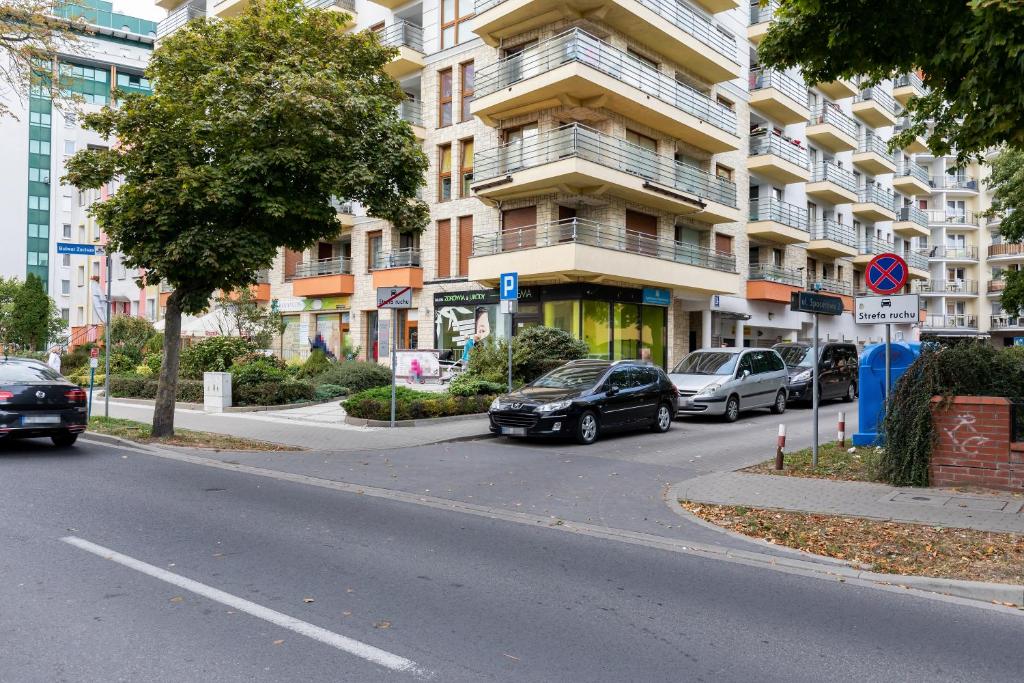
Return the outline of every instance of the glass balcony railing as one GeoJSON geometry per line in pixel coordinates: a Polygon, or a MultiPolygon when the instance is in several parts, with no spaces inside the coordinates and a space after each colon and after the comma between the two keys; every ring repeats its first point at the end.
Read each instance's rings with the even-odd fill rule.
{"type": "Polygon", "coordinates": [[[820,162],[813,167],[811,182],[831,182],[851,192],[857,193],[857,182],[855,177],[852,172],[839,166],[832,162],[824,161],[826,162],[820,162]]]}
{"type": "Polygon", "coordinates": [[[755,1],[750,3],[750,25],[769,22],[772,20],[779,6],[778,0],[770,0],[769,2],[763,3],[755,1]]]}
{"type": "Polygon", "coordinates": [[[733,207],[737,207],[737,191],[734,183],[697,168],[621,139],[604,134],[580,124],[568,125],[494,148],[477,152],[474,161],[475,182],[498,177],[526,168],[531,168],[573,157],[584,159],[599,165],[641,177],[664,186],[696,195],[701,198],[733,207]]]}
{"type": "Polygon", "coordinates": [[[907,262],[910,268],[921,270],[928,270],[928,259],[917,251],[905,251],[902,256],[907,262]]]}
{"type": "Polygon", "coordinates": [[[995,330],[1006,329],[1024,328],[1024,317],[1011,316],[1005,315],[994,315],[990,316],[990,327],[995,330]]]}
{"type": "Polygon", "coordinates": [[[858,189],[858,203],[872,203],[887,210],[894,210],[895,198],[892,193],[872,184],[858,189]]]}
{"type": "Polygon", "coordinates": [[[810,288],[812,289],[848,296],[852,296],[853,292],[853,288],[852,283],[831,278],[816,278],[810,288]]]}
{"type": "Polygon", "coordinates": [[[942,295],[947,294],[973,295],[978,293],[978,282],[973,280],[931,280],[927,281],[914,281],[912,288],[913,293],[942,295]]]}
{"type": "Polygon", "coordinates": [[[1010,243],[1003,243],[1001,244],[994,244],[988,247],[988,257],[1019,257],[1024,256],[1024,244],[1010,243]]]}
{"type": "Polygon", "coordinates": [[[958,209],[948,208],[944,210],[940,209],[926,210],[930,224],[953,224],[979,226],[979,216],[974,211],[967,209],[958,209]]]}
{"type": "Polygon", "coordinates": [[[870,87],[862,90],[854,99],[854,103],[874,101],[886,112],[894,116],[898,115],[900,109],[894,99],[887,93],[877,87],[870,87]]]}
{"type": "Polygon", "coordinates": [[[816,106],[812,110],[811,115],[808,121],[808,125],[829,124],[837,128],[843,133],[852,138],[857,138],[857,126],[855,121],[833,105],[827,104],[816,106]]]}
{"type": "Polygon", "coordinates": [[[891,163],[895,164],[895,159],[888,149],[887,142],[874,135],[862,135],[858,141],[857,153],[872,153],[877,154],[891,163]]]}
{"type": "Polygon", "coordinates": [[[905,87],[909,86],[913,87],[919,96],[927,94],[928,90],[924,85],[923,81],[915,71],[899,76],[894,83],[894,87],[905,87]]]}
{"type": "Polygon", "coordinates": [[[977,178],[962,176],[947,176],[931,177],[928,182],[931,187],[940,190],[947,190],[977,192],[979,188],[979,184],[977,178]]]}
{"type": "Polygon", "coordinates": [[[294,278],[305,278],[339,274],[351,274],[351,258],[337,257],[335,258],[321,259],[297,264],[295,270],[294,278]]]}
{"type": "Polygon", "coordinates": [[[376,31],[378,39],[382,45],[394,47],[407,47],[420,53],[424,53],[423,34],[423,28],[403,20],[399,20],[392,24],[376,31]]]}
{"type": "Polygon", "coordinates": [[[377,253],[373,261],[373,270],[381,270],[394,268],[417,267],[421,267],[421,253],[419,249],[415,248],[401,248],[395,250],[377,253]]]}
{"type": "Polygon", "coordinates": [[[769,196],[760,198],[750,203],[750,221],[772,221],[804,231],[808,231],[808,222],[806,208],[786,203],[769,196]]]}
{"type": "Polygon", "coordinates": [[[354,202],[350,201],[343,201],[332,197],[331,206],[334,207],[337,213],[352,215],[355,209],[354,202]]]}
{"type": "Polygon", "coordinates": [[[807,87],[803,82],[799,81],[783,72],[770,69],[752,69],[749,73],[749,88],[752,92],[761,89],[774,88],[801,105],[805,105],[807,98],[807,87]]]}
{"type": "Polygon", "coordinates": [[[751,264],[749,267],[748,279],[752,281],[765,281],[803,288],[804,278],[803,270],[794,269],[790,269],[771,264],[751,264]]]}
{"type": "Polygon", "coordinates": [[[544,74],[568,63],[577,62],[597,70],[656,99],[709,123],[719,129],[735,135],[738,126],[735,112],[695,89],[679,82],[643,61],[579,29],[573,29],[526,49],[522,53],[502,59],[477,71],[475,97],[479,99],[509,87],[518,82],[544,74]]]}
{"type": "Polygon", "coordinates": [[[858,244],[857,236],[855,231],[852,226],[844,225],[830,219],[824,219],[816,222],[811,225],[809,231],[811,240],[826,240],[845,245],[852,248],[856,248],[858,244]]]}
{"type": "Polygon", "coordinates": [[[977,330],[977,317],[973,314],[954,314],[952,315],[928,315],[924,322],[925,328],[942,329],[966,329],[977,330]]]}
{"type": "Polygon", "coordinates": [[[311,9],[328,9],[332,7],[337,7],[348,12],[355,12],[355,0],[304,0],[304,4],[311,9]]]}
{"type": "Polygon", "coordinates": [[[921,250],[926,257],[931,259],[952,260],[969,260],[973,261],[978,259],[978,248],[975,246],[933,246],[921,250]]]}
{"type": "Polygon", "coordinates": [[[422,107],[420,102],[412,100],[403,100],[397,107],[398,114],[399,118],[415,126],[423,126],[422,107]]]}
{"type": "Polygon", "coordinates": [[[206,13],[205,7],[201,7],[189,4],[186,4],[176,9],[171,12],[162,20],[158,23],[156,34],[157,38],[163,38],[173,33],[182,27],[189,21],[193,19],[205,17],[206,13]]]}
{"type": "Polygon", "coordinates": [[[915,163],[907,161],[904,162],[897,171],[897,177],[912,177],[926,184],[930,183],[927,170],[915,163]]]}
{"type": "Polygon", "coordinates": [[[897,214],[897,221],[902,222],[913,222],[923,227],[928,228],[928,217],[925,211],[912,206],[903,206],[898,209],[897,214]]]}
{"type": "Polygon", "coordinates": [[[807,148],[797,142],[788,140],[777,134],[769,132],[750,137],[750,156],[770,154],[795,164],[804,169],[809,169],[809,158],[807,148]]]}
{"type": "Polygon", "coordinates": [[[655,237],[627,229],[623,226],[613,226],[585,219],[574,218],[477,236],[473,240],[473,256],[477,257],[507,252],[569,244],[579,244],[641,255],[669,261],[727,272],[736,272],[735,255],[720,252],[690,243],[655,237]]]}
{"type": "Polygon", "coordinates": [[[858,242],[858,250],[861,255],[875,255],[892,251],[894,245],[891,241],[875,236],[868,235],[860,238],[858,242]]]}

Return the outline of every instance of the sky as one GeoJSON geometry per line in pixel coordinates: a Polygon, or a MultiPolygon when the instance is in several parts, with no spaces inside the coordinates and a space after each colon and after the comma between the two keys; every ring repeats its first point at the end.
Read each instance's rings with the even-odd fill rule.
{"type": "Polygon", "coordinates": [[[154,0],[113,0],[114,12],[120,12],[128,15],[150,20],[158,21],[166,16],[166,11],[156,6],[154,0]]]}

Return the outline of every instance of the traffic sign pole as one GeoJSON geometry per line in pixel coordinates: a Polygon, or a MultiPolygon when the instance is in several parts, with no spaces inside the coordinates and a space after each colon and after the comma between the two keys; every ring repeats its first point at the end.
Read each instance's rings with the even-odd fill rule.
{"type": "MultiPolygon", "coordinates": [[[[896,294],[904,287],[909,275],[909,271],[906,261],[898,255],[893,253],[884,253],[876,256],[869,262],[865,272],[865,281],[871,290],[883,296],[896,294]]],[[[885,380],[883,410],[887,409],[888,402],[891,390],[891,323],[885,322],[885,380]]]]}
{"type": "Polygon", "coordinates": [[[513,391],[513,353],[512,344],[514,336],[514,315],[518,302],[518,272],[500,274],[500,281],[499,297],[507,316],[508,335],[507,386],[507,392],[513,391]]]}
{"type": "Polygon", "coordinates": [[[111,267],[112,263],[111,256],[107,253],[106,260],[107,294],[106,299],[105,352],[104,398],[105,402],[104,411],[105,417],[109,418],[110,376],[110,337],[111,315],[112,276],[111,267]]]}
{"type": "Polygon", "coordinates": [[[889,400],[891,388],[891,324],[886,324],[885,327],[886,332],[885,337],[885,381],[884,404],[886,409],[889,400]]]}
{"type": "Polygon", "coordinates": [[[390,417],[390,426],[394,429],[396,422],[396,384],[397,362],[398,319],[398,315],[393,308],[392,313],[392,332],[391,347],[392,373],[391,394],[390,417]]]}
{"type": "Polygon", "coordinates": [[[816,468],[818,463],[819,447],[819,346],[819,316],[816,312],[813,316],[813,354],[814,352],[812,371],[812,469],[816,468]]]}

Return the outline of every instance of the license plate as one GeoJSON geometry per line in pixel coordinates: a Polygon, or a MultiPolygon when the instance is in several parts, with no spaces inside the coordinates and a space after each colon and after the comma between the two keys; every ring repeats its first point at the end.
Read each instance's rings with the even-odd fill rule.
{"type": "Polygon", "coordinates": [[[502,434],[510,436],[525,436],[527,433],[527,429],[524,427],[502,427],[502,434]]]}
{"type": "Polygon", "coordinates": [[[59,424],[61,420],[60,415],[27,415],[22,417],[22,425],[39,424],[59,424]]]}

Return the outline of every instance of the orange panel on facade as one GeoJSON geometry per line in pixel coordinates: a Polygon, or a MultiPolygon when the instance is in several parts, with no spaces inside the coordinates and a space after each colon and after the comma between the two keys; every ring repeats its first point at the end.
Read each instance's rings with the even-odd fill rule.
{"type": "Polygon", "coordinates": [[[373,271],[372,276],[373,288],[401,286],[418,289],[422,288],[424,280],[423,271],[422,267],[400,267],[373,271]]]}
{"type": "Polygon", "coordinates": [[[159,298],[159,306],[162,308],[166,307],[171,292],[160,292],[158,296],[159,298]]]}
{"type": "MultiPolygon", "coordinates": [[[[250,285],[250,291],[253,299],[258,302],[270,301],[270,285],[266,283],[250,285]]],[[[239,297],[238,291],[232,291],[227,298],[232,301],[237,301],[239,297]]]]}
{"type": "Polygon", "coordinates": [[[345,294],[352,294],[354,290],[354,276],[350,274],[334,274],[307,278],[297,278],[292,281],[294,295],[306,297],[345,294]]]}
{"type": "Polygon", "coordinates": [[[763,280],[752,280],[747,282],[747,298],[751,300],[768,301],[782,303],[790,303],[792,292],[802,291],[800,287],[763,280]]]}

